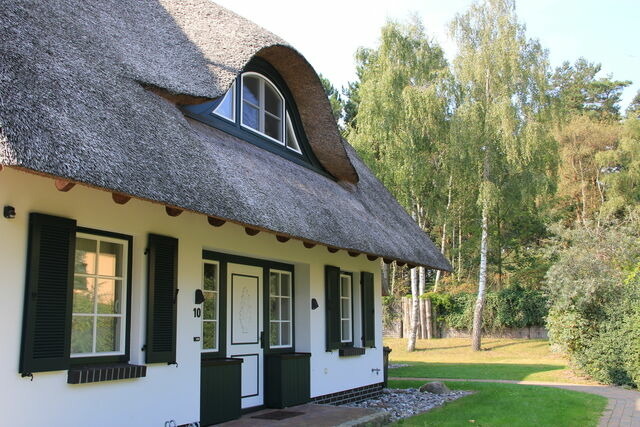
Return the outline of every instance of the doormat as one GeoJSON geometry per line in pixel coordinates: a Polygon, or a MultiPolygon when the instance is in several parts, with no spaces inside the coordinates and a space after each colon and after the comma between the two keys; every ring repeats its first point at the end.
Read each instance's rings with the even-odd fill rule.
{"type": "Polygon", "coordinates": [[[263,414],[250,417],[256,419],[278,420],[282,420],[290,418],[305,414],[303,412],[283,411],[274,411],[263,414]]]}

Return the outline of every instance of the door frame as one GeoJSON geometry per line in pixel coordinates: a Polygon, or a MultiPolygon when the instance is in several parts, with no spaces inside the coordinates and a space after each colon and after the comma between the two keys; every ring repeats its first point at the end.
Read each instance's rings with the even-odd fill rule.
{"type": "MultiPolygon", "coordinates": [[[[227,322],[227,308],[230,297],[230,285],[227,281],[228,263],[258,267],[262,268],[263,273],[262,280],[263,285],[262,296],[262,304],[263,308],[262,319],[264,340],[262,348],[263,356],[263,378],[259,385],[262,389],[264,398],[265,388],[266,366],[264,362],[268,354],[285,353],[291,353],[295,351],[295,313],[296,309],[295,290],[295,273],[294,265],[280,262],[218,252],[204,249],[202,253],[202,261],[217,261],[219,265],[219,285],[220,289],[219,314],[219,328],[218,332],[219,342],[219,352],[201,352],[201,360],[221,359],[229,356],[227,352],[228,343],[221,337],[225,337],[230,326],[227,322]],[[291,276],[291,293],[292,303],[291,307],[292,331],[291,347],[273,349],[269,348],[269,270],[277,270],[289,272],[291,276]],[[224,311],[220,310],[224,306],[224,311]]],[[[261,407],[247,408],[248,412],[261,407]]]]}

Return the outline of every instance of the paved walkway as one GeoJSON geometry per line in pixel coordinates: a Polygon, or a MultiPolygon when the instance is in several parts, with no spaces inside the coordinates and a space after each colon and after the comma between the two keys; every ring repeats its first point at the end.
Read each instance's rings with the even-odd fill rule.
{"type": "Polygon", "coordinates": [[[389,414],[376,409],[314,404],[309,403],[280,410],[276,409],[267,409],[246,414],[239,419],[220,424],[219,426],[230,427],[299,427],[303,426],[324,427],[349,427],[380,426],[388,424],[389,414]],[[255,418],[255,417],[273,412],[296,412],[297,416],[280,420],[271,420],[255,418]]]}
{"type": "Polygon", "coordinates": [[[597,385],[554,383],[531,381],[499,380],[473,379],[418,378],[396,377],[391,377],[388,379],[399,380],[440,381],[453,381],[457,382],[464,381],[477,382],[500,383],[517,384],[552,387],[589,393],[606,397],[609,402],[601,418],[599,426],[603,427],[615,427],[619,426],[630,427],[640,427],[640,392],[611,386],[597,385]]]}

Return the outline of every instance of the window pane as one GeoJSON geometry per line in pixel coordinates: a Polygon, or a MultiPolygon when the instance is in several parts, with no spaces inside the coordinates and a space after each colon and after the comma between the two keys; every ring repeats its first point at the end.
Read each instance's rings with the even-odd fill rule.
{"type": "Polygon", "coordinates": [[[350,296],[350,280],[346,277],[342,277],[341,280],[341,296],[346,297],[350,296]]]}
{"type": "Polygon", "coordinates": [[[204,292],[205,300],[203,306],[203,319],[210,320],[217,320],[217,306],[216,308],[217,300],[217,294],[210,292],[204,292]]]}
{"type": "Polygon", "coordinates": [[[204,263],[204,282],[203,286],[204,290],[214,291],[218,290],[218,264],[212,264],[204,263]]]}
{"type": "Polygon", "coordinates": [[[265,93],[265,110],[281,119],[282,117],[282,101],[280,97],[270,84],[266,83],[264,89],[265,93]]]}
{"type": "Polygon", "coordinates": [[[76,238],[75,265],[75,273],[95,274],[96,268],[96,255],[97,243],[96,241],[83,238],[76,238]]]}
{"type": "Polygon", "coordinates": [[[270,325],[270,336],[269,340],[270,346],[276,346],[280,345],[280,330],[279,323],[275,322],[271,322],[270,325]]]}
{"type": "Polygon", "coordinates": [[[243,100],[251,103],[257,106],[260,105],[259,98],[259,87],[260,85],[259,78],[254,76],[244,76],[242,80],[243,80],[243,100]]]}
{"type": "Polygon", "coordinates": [[[277,273],[271,272],[270,275],[270,295],[279,295],[279,276],[281,276],[277,273]]]}
{"type": "Polygon", "coordinates": [[[285,322],[280,324],[281,326],[281,345],[289,345],[291,344],[290,335],[291,331],[290,333],[291,324],[289,322],[285,322]]]}
{"type": "Polygon", "coordinates": [[[112,352],[120,350],[120,318],[112,317],[97,317],[96,340],[96,352],[112,352]]]}
{"type": "Polygon", "coordinates": [[[270,300],[270,307],[269,311],[270,315],[270,320],[280,320],[279,305],[279,298],[275,297],[271,297],[270,300]]]}
{"type": "Polygon", "coordinates": [[[282,131],[281,120],[272,116],[268,114],[265,114],[265,134],[277,140],[282,141],[282,131]]]}
{"type": "Polygon", "coordinates": [[[217,322],[205,321],[207,322],[203,322],[203,336],[202,349],[217,349],[217,322]]]}
{"type": "Polygon", "coordinates": [[[74,278],[73,301],[73,313],[93,313],[94,309],[95,282],[94,278],[76,277],[74,278]]]}
{"type": "Polygon", "coordinates": [[[72,321],[71,346],[71,354],[84,353],[91,353],[93,344],[93,317],[83,316],[73,316],[72,321]]]}
{"type": "Polygon", "coordinates": [[[281,315],[280,319],[283,320],[291,320],[290,309],[290,299],[288,298],[282,298],[280,299],[281,307],[281,315]]]}
{"type": "Polygon", "coordinates": [[[98,261],[98,274],[105,276],[115,276],[119,277],[123,276],[122,271],[123,245],[117,243],[107,242],[100,242],[100,253],[98,261]]]}
{"type": "Polygon", "coordinates": [[[259,110],[256,108],[246,103],[243,103],[243,107],[242,122],[243,124],[252,128],[256,130],[260,130],[259,127],[259,110]]]}
{"type": "Polygon", "coordinates": [[[342,298],[341,301],[341,317],[344,318],[350,318],[351,305],[349,299],[342,298]]]}
{"type": "Polygon", "coordinates": [[[118,280],[98,279],[97,294],[97,312],[101,314],[114,314],[121,313],[122,298],[121,297],[122,281],[118,280]]]}
{"type": "Polygon", "coordinates": [[[286,123],[286,146],[298,152],[301,152],[297,139],[293,130],[292,124],[290,119],[289,114],[287,114],[286,123]]]}
{"type": "Polygon", "coordinates": [[[343,320],[342,322],[341,320],[342,328],[342,332],[341,336],[343,341],[350,341],[351,339],[351,328],[350,321],[348,320],[343,320]]]}
{"type": "Polygon", "coordinates": [[[215,109],[213,112],[223,117],[233,120],[234,101],[234,95],[235,83],[227,92],[222,100],[215,109]]]}
{"type": "Polygon", "coordinates": [[[291,295],[290,291],[291,283],[291,276],[287,274],[282,274],[281,277],[281,295],[284,296],[289,296],[291,295]]]}

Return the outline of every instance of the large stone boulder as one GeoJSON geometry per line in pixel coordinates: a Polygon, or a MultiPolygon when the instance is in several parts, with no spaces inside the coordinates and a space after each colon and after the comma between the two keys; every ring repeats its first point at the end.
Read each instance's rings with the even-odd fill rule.
{"type": "Polygon", "coordinates": [[[441,382],[428,382],[430,383],[426,383],[418,389],[422,392],[427,392],[435,394],[446,394],[451,392],[445,384],[441,382]]]}

